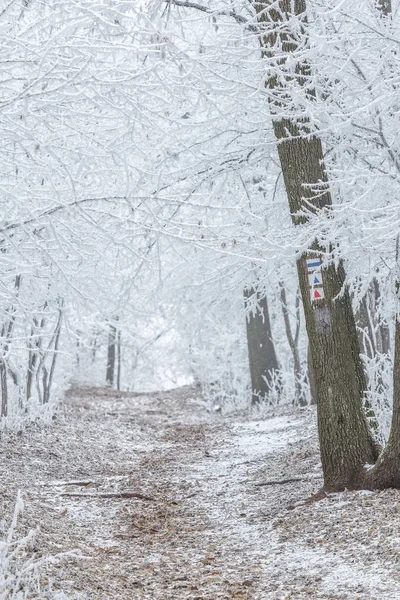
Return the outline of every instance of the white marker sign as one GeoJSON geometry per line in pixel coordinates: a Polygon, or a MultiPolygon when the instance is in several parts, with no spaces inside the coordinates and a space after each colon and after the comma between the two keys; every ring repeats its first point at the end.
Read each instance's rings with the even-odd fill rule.
{"type": "Polygon", "coordinates": [[[315,257],[306,259],[309,284],[310,292],[310,298],[312,302],[324,299],[324,293],[321,269],[322,265],[322,261],[320,257],[315,257]]]}
{"type": "Polygon", "coordinates": [[[308,273],[312,273],[315,271],[319,271],[321,268],[322,262],[320,258],[310,258],[305,260],[307,260],[307,267],[308,273]]]}
{"type": "Polygon", "coordinates": [[[312,288],[320,286],[322,286],[322,277],[320,272],[316,272],[308,275],[309,282],[309,286],[312,288]]]}
{"type": "Polygon", "coordinates": [[[318,287],[320,288],[316,288],[310,289],[310,294],[312,302],[313,301],[320,300],[324,298],[324,292],[323,287],[318,287]]]}

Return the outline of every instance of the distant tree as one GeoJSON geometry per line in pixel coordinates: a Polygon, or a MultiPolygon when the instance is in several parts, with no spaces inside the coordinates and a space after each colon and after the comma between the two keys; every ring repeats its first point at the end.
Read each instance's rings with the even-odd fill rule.
{"type": "Polygon", "coordinates": [[[252,404],[255,405],[261,402],[267,402],[273,385],[276,381],[279,368],[278,362],[273,341],[267,298],[265,293],[260,293],[254,288],[245,288],[244,294],[246,309],[246,326],[252,393],[252,404]],[[254,304],[254,308],[249,307],[250,302],[254,304]]]}

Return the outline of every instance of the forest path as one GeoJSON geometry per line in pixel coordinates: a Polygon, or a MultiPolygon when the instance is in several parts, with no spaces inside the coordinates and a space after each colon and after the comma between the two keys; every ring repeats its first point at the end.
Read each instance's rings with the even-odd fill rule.
{"type": "Polygon", "coordinates": [[[21,525],[24,529],[41,526],[35,549],[38,555],[74,551],[77,556],[49,566],[49,578],[54,581],[54,589],[62,589],[68,598],[143,600],[292,599],[394,600],[400,597],[399,539],[400,495],[392,491],[375,494],[349,493],[331,496],[319,503],[287,509],[316,491],[321,484],[314,410],[308,409],[291,414],[283,411],[263,416],[240,413],[228,416],[211,414],[192,388],[146,395],[130,395],[92,388],[77,390],[66,399],[66,415],[51,427],[41,429],[34,427],[20,435],[3,435],[0,450],[7,469],[0,474],[0,504],[9,515],[18,488],[22,490],[26,508],[21,525]],[[294,477],[303,480],[285,484],[262,486],[257,484],[294,477]]]}

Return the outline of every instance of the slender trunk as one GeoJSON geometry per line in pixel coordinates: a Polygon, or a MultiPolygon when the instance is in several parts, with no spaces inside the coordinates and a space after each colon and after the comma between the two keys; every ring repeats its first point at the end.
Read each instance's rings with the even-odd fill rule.
{"type": "Polygon", "coordinates": [[[390,435],[387,444],[374,467],[366,472],[364,486],[373,489],[400,488],[400,239],[398,236],[396,247],[396,258],[398,275],[396,285],[396,300],[397,304],[396,311],[394,351],[393,380],[393,408],[390,435]]]}
{"type": "Polygon", "coordinates": [[[91,360],[92,364],[94,364],[96,360],[96,356],[98,345],[98,334],[97,327],[93,332],[92,338],[91,341],[91,360]]]}
{"type": "MultiPolygon", "coordinates": [[[[1,416],[7,416],[8,412],[8,397],[7,364],[5,358],[9,350],[15,323],[15,318],[16,306],[13,305],[5,311],[8,316],[8,321],[3,325],[1,333],[2,343],[2,349],[1,347],[2,357],[0,360],[0,375],[1,397],[1,416]]],[[[19,292],[21,284],[21,275],[16,275],[14,282],[15,295],[17,296],[19,292]]]]}
{"type": "Polygon", "coordinates": [[[117,390],[119,391],[121,388],[121,331],[119,328],[118,332],[117,341],[117,390]]]}
{"type": "Polygon", "coordinates": [[[7,373],[7,369],[4,361],[0,361],[0,375],[1,397],[1,417],[6,417],[8,413],[8,396],[7,373]]]}
{"type": "Polygon", "coordinates": [[[62,308],[59,309],[59,315],[55,331],[53,354],[51,360],[50,371],[49,371],[43,396],[43,403],[48,403],[50,399],[50,394],[53,381],[56,364],[58,353],[59,343],[61,334],[62,322],[62,308]]]}
{"type": "Polygon", "coordinates": [[[106,380],[106,385],[112,387],[114,383],[115,366],[116,350],[116,337],[117,331],[116,327],[114,323],[109,323],[108,343],[107,350],[107,357],[106,380]]]}
{"type": "MultiPolygon", "coordinates": [[[[44,329],[46,320],[43,318],[39,321],[34,317],[34,325],[31,330],[31,338],[28,359],[27,379],[26,388],[26,399],[28,400],[31,398],[33,381],[39,356],[40,356],[42,345],[42,336],[41,334],[44,329]]],[[[44,308],[45,309],[47,305],[46,301],[44,308]]]]}
{"type": "Polygon", "coordinates": [[[388,325],[384,320],[380,325],[380,332],[381,346],[380,350],[382,354],[389,354],[390,352],[390,333],[388,325]]]}
{"type": "Polygon", "coordinates": [[[286,290],[282,281],[280,284],[281,292],[281,305],[284,321],[286,334],[290,348],[292,352],[294,365],[295,389],[294,405],[307,406],[307,400],[302,389],[301,380],[301,363],[298,348],[298,344],[300,329],[300,296],[298,292],[296,295],[296,326],[295,335],[293,336],[290,323],[289,312],[287,306],[286,290]]]}
{"type": "MultiPolygon", "coordinates": [[[[376,461],[377,451],[363,409],[363,401],[366,385],[352,306],[346,283],[346,276],[343,264],[328,264],[319,272],[323,285],[316,294],[310,284],[310,265],[313,261],[317,264],[331,248],[323,248],[316,239],[311,255],[304,254],[297,260],[298,274],[311,350],[318,412],[319,437],[325,489],[334,490],[357,486],[364,473],[363,465],[376,461]]],[[[293,69],[290,63],[285,71],[287,60],[290,55],[295,59],[298,48],[306,43],[306,0],[262,0],[256,6],[259,24],[262,30],[261,43],[263,55],[268,62],[270,75],[266,83],[281,167],[293,222],[297,227],[307,222],[307,212],[315,213],[332,205],[321,140],[306,116],[291,116],[292,95],[291,90],[297,86],[311,100],[314,95],[313,90],[308,88],[311,78],[310,65],[299,61],[293,69]]]]}
{"type": "Polygon", "coordinates": [[[400,488],[400,315],[397,313],[395,329],[395,346],[393,376],[393,409],[391,427],[389,439],[374,468],[366,471],[364,481],[361,487],[365,488],[374,489],[400,488]]]}
{"type": "MultiPolygon", "coordinates": [[[[380,317],[377,324],[378,330],[378,336],[377,349],[380,353],[384,354],[388,354],[390,351],[390,332],[389,327],[387,322],[384,318],[380,317]]],[[[373,287],[372,291],[374,300],[374,304],[375,312],[378,312],[379,308],[381,305],[381,293],[379,283],[375,277],[373,283],[373,287]]]]}
{"type": "Polygon", "coordinates": [[[383,353],[387,354],[390,350],[390,334],[387,322],[379,316],[381,297],[380,289],[378,281],[374,278],[369,290],[361,301],[359,310],[357,312],[357,322],[359,334],[360,345],[366,355],[370,358],[375,357],[377,353],[383,353]]]}
{"type": "Polygon", "coordinates": [[[37,358],[37,353],[30,350],[29,352],[28,363],[27,377],[26,390],[26,399],[29,400],[32,394],[32,388],[33,380],[37,358]]]}
{"type": "MultiPolygon", "coordinates": [[[[54,374],[61,331],[63,310],[63,301],[60,301],[59,305],[58,316],[56,324],[50,340],[46,348],[42,349],[39,355],[39,363],[36,370],[36,387],[39,403],[44,404],[49,401],[52,382],[54,374]],[[46,360],[51,353],[50,371],[46,364],[46,360]]],[[[44,328],[44,319],[42,319],[41,324],[44,328]]]]}
{"type": "Polygon", "coordinates": [[[368,300],[369,292],[362,298],[359,309],[356,314],[357,328],[360,346],[364,353],[368,358],[372,358],[376,355],[377,347],[376,349],[375,337],[370,312],[368,308],[368,300]]]}
{"type": "Polygon", "coordinates": [[[245,307],[248,308],[250,299],[255,299],[257,306],[255,310],[250,312],[246,318],[246,324],[249,362],[252,390],[252,405],[256,404],[261,401],[266,401],[271,391],[271,386],[275,378],[274,375],[279,369],[273,341],[269,316],[267,299],[265,295],[262,295],[253,288],[244,289],[245,307]]]}

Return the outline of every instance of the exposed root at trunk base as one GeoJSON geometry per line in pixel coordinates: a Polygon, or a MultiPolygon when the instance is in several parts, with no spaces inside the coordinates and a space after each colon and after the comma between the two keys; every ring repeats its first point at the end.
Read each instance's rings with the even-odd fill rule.
{"type": "Polygon", "coordinates": [[[322,500],[328,497],[329,494],[322,488],[322,489],[308,498],[302,502],[296,503],[296,505],[289,505],[286,510],[293,510],[298,507],[301,506],[309,505],[322,500]]]}

